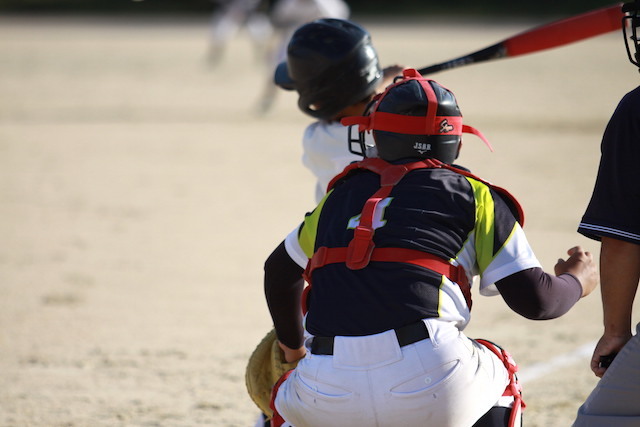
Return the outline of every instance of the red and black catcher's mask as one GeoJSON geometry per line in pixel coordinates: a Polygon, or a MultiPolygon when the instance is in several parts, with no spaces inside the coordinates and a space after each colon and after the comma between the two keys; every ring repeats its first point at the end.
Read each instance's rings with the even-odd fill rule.
{"type": "MultiPolygon", "coordinates": [[[[463,132],[476,134],[491,148],[489,144],[481,133],[475,129],[462,123],[462,116],[455,97],[453,93],[435,81],[424,78],[414,69],[406,69],[401,76],[381,94],[375,97],[364,116],[357,116],[342,118],[341,123],[348,126],[358,125],[359,136],[357,141],[364,154],[364,132],[372,131],[379,157],[390,162],[407,158],[435,158],[445,163],[451,164],[457,158],[461,144],[461,136],[463,132]]],[[[356,140],[351,138],[350,127],[350,150],[357,153],[352,146],[356,140]]]]}

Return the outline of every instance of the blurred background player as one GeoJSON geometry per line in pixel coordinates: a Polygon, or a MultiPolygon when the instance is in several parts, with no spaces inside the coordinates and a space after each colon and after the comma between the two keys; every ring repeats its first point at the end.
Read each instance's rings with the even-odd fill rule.
{"type": "Polygon", "coordinates": [[[274,388],[274,425],[304,426],[346,425],[351,426],[502,426],[519,424],[519,387],[513,375],[513,362],[491,343],[468,339],[462,331],[471,319],[471,282],[479,275],[479,292],[484,295],[501,295],[510,308],[524,317],[541,320],[561,316],[597,285],[597,274],[591,255],[577,246],[568,250],[569,259],[557,261],[554,277],[543,271],[521,227],[523,216],[518,203],[509,193],[451,164],[459,155],[462,133],[482,134],[464,123],[454,94],[433,80],[424,79],[414,70],[404,70],[404,76],[374,101],[367,115],[343,118],[342,123],[360,126],[360,150],[365,151],[363,132],[372,132],[379,155],[351,165],[331,182],[331,189],[312,213],[274,250],[265,263],[265,295],[286,362],[301,361],[274,388]],[[304,293],[303,272],[309,285],[304,293]],[[301,298],[308,311],[300,310],[301,298]]]}
{"type": "MultiPolygon", "coordinates": [[[[636,325],[636,335],[632,334],[632,309],[640,278],[640,174],[637,166],[640,161],[640,86],[622,97],[607,126],[601,142],[601,157],[596,181],[590,202],[577,230],[587,237],[601,241],[600,274],[604,331],[595,348],[591,362],[591,370],[601,379],[579,410],[574,425],[578,427],[597,427],[640,426],[640,324],[636,325]]],[[[640,58],[638,46],[638,29],[640,25],[640,0],[623,4],[623,12],[627,13],[622,25],[629,59],[636,67],[640,66],[640,58]]]]}
{"type": "MultiPolygon", "coordinates": [[[[298,106],[301,111],[317,120],[305,129],[303,136],[303,163],[317,179],[315,194],[317,202],[324,196],[328,182],[350,163],[362,159],[362,155],[351,152],[348,143],[348,128],[340,124],[340,119],[346,116],[362,114],[374,95],[384,89],[402,70],[402,66],[394,65],[382,70],[370,34],[361,26],[351,21],[339,19],[320,19],[301,26],[293,34],[287,47],[287,59],[278,65],[275,74],[275,84],[286,90],[295,90],[298,95],[298,106]]],[[[374,142],[369,136],[367,142],[370,157],[374,155],[374,142]]]]}
{"type": "Polygon", "coordinates": [[[231,40],[238,34],[241,29],[245,28],[259,56],[264,55],[274,31],[272,24],[268,15],[269,1],[261,0],[213,0],[216,5],[211,18],[209,43],[207,59],[210,64],[214,66],[219,64],[231,40]]]}
{"type": "Polygon", "coordinates": [[[347,3],[342,0],[214,0],[218,4],[211,19],[210,42],[208,52],[208,60],[211,65],[218,65],[222,58],[225,50],[229,43],[238,33],[244,27],[254,46],[261,63],[269,70],[268,76],[258,102],[258,113],[266,113],[272,106],[277,93],[277,89],[273,82],[272,75],[273,70],[278,64],[286,59],[286,47],[292,34],[299,26],[319,18],[332,18],[347,19],[350,15],[350,9],[347,3]]]}

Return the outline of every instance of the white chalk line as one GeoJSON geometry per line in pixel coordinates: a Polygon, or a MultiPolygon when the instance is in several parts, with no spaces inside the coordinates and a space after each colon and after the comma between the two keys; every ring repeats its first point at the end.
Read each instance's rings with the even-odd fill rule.
{"type": "Polygon", "coordinates": [[[519,381],[523,383],[535,380],[548,374],[560,368],[573,364],[582,359],[586,358],[590,359],[597,343],[597,341],[592,341],[581,346],[572,351],[555,357],[548,361],[536,363],[521,369],[520,368],[517,374],[519,381]]]}

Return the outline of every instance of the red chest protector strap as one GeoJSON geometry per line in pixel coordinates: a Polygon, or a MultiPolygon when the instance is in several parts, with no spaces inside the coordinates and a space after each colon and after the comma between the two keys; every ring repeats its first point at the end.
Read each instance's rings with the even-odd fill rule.
{"type": "MultiPolygon", "coordinates": [[[[455,266],[444,259],[432,254],[417,250],[402,248],[373,248],[368,255],[368,261],[379,262],[397,262],[415,265],[428,269],[446,277],[453,282],[458,284],[463,294],[468,307],[471,308],[472,303],[470,287],[467,277],[464,270],[461,266],[455,266]]],[[[303,305],[303,312],[307,312],[306,305],[306,301],[307,295],[311,288],[311,278],[314,270],[330,264],[339,263],[347,263],[349,248],[341,247],[336,248],[320,247],[313,256],[307,265],[303,275],[309,285],[306,289],[302,299],[303,305]]]]}
{"type": "Polygon", "coordinates": [[[374,248],[373,237],[375,231],[373,225],[374,214],[377,206],[381,201],[388,197],[394,186],[409,172],[413,170],[427,168],[436,167],[438,163],[428,160],[408,164],[392,165],[378,158],[371,158],[360,162],[360,166],[380,175],[380,182],[381,188],[366,201],[361,214],[359,224],[354,231],[354,236],[347,249],[346,263],[348,268],[355,270],[361,269],[368,265],[374,248]]]}

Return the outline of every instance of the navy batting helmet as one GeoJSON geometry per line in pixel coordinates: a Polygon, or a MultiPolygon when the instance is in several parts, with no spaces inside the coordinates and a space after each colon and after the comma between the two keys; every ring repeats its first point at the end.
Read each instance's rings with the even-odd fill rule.
{"type": "Polygon", "coordinates": [[[433,80],[423,78],[415,69],[406,69],[399,81],[389,86],[383,94],[377,96],[365,116],[346,117],[341,122],[345,125],[359,125],[359,144],[363,149],[364,131],[372,131],[379,157],[387,161],[393,161],[409,158],[434,158],[450,165],[457,158],[461,143],[462,132],[476,134],[491,147],[479,131],[462,123],[462,116],[455,97],[453,93],[433,80]]]}
{"type": "Polygon", "coordinates": [[[333,118],[342,110],[365,99],[375,93],[382,76],[377,54],[372,44],[370,34],[357,24],[347,20],[326,18],[313,21],[298,28],[292,36],[287,48],[287,60],[278,66],[275,73],[275,83],[285,89],[298,91],[299,97],[298,105],[301,110],[313,117],[328,120],[333,118]]]}

